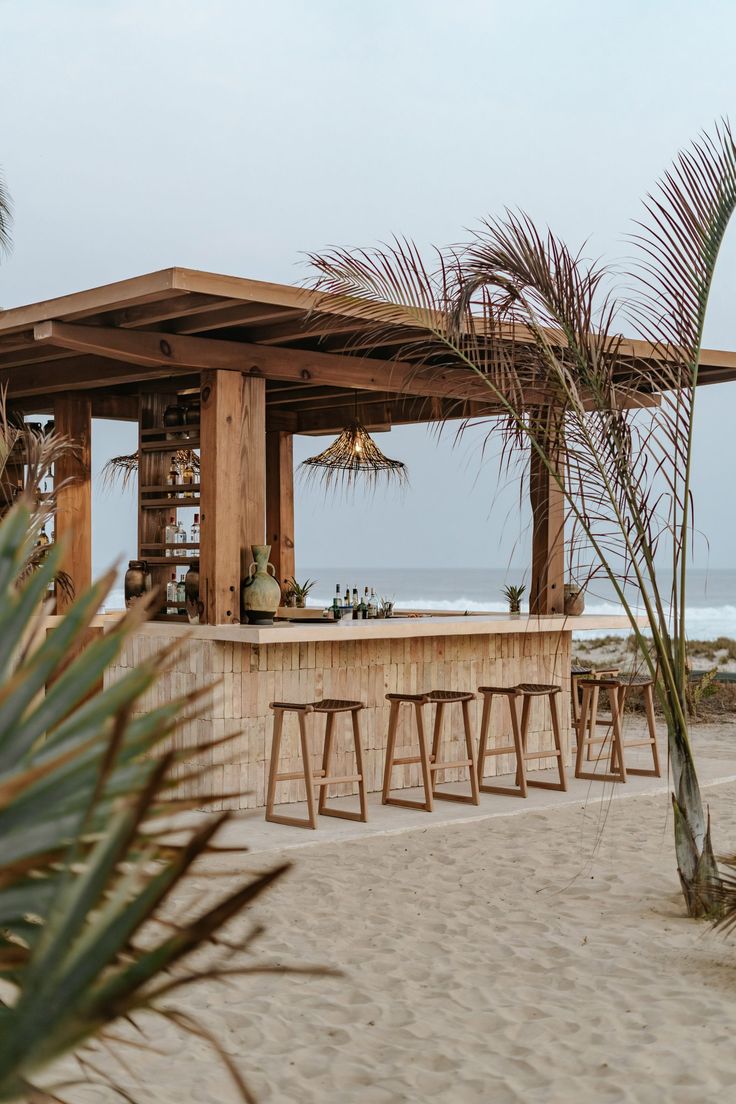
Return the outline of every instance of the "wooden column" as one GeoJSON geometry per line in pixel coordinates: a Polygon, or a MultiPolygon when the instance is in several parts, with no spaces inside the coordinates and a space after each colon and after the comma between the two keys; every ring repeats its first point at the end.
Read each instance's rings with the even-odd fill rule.
{"type": "MultiPolygon", "coordinates": [[[[91,503],[91,404],[89,398],[76,397],[72,394],[54,395],[54,417],[56,433],[72,438],[75,448],[56,463],[55,472],[56,498],[55,540],[64,543],[65,549],[61,567],[71,578],[77,595],[89,586],[92,580],[91,503]]],[[[57,610],[64,611],[71,602],[62,589],[57,587],[57,610]]]]}
{"type": "Polygon", "coordinates": [[[534,448],[531,450],[529,484],[532,511],[532,566],[529,609],[532,614],[560,614],[564,612],[564,592],[565,558],[564,533],[565,506],[564,497],[561,490],[534,448]]]}
{"type": "Polygon", "coordinates": [[[263,378],[243,376],[241,380],[242,392],[242,411],[240,469],[241,491],[240,504],[241,578],[244,578],[252,561],[251,545],[262,545],[266,543],[266,386],[263,378]]]}
{"type": "Polygon", "coordinates": [[[200,595],[205,605],[205,622],[211,624],[237,623],[240,619],[240,595],[241,583],[251,561],[250,544],[265,544],[265,380],[226,370],[208,370],[201,374],[201,472],[200,595]]]}
{"type": "Polygon", "coordinates": [[[281,584],[295,574],[294,525],[293,434],[286,432],[274,430],[266,433],[266,540],[271,546],[270,558],[276,571],[277,578],[281,584]]]}

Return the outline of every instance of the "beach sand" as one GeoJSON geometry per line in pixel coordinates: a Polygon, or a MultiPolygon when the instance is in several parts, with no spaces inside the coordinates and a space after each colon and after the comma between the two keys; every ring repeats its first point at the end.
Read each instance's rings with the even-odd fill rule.
{"type": "MultiPolygon", "coordinates": [[[[250,910],[249,920],[267,926],[257,945],[257,961],[284,964],[323,964],[343,971],[343,977],[250,976],[224,985],[207,982],[170,1000],[206,1024],[236,1061],[261,1104],[391,1104],[436,1101],[452,1104],[662,1104],[683,1104],[732,1099],[736,1074],[733,1026],[736,1003],[736,938],[729,941],[685,917],[674,864],[671,812],[665,795],[602,803],[595,786],[589,803],[439,828],[418,814],[418,831],[285,852],[294,869],[250,910]]],[[[136,1062],[146,1089],[121,1076],[137,1098],[158,1104],[220,1104],[237,1099],[220,1062],[201,1042],[176,1035],[167,1025],[148,1020],[168,1058],[143,1055],[136,1062]]],[[[736,783],[708,787],[716,850],[736,849],[736,783]]],[[[708,739],[724,757],[736,754],[736,724],[708,728],[708,739]]],[[[240,868],[263,869],[283,856],[273,853],[227,861],[240,868]]],[[[182,906],[214,892],[211,882],[200,878],[179,898],[182,906]]],[[[74,1101],[103,1100],[91,1090],[80,1090],[74,1101]]]]}

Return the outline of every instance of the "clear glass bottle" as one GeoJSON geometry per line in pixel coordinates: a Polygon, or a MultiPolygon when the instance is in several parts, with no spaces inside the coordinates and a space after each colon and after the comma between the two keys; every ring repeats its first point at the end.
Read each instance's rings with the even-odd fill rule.
{"type": "Polygon", "coordinates": [[[367,615],[369,619],[376,619],[378,610],[377,607],[377,602],[375,597],[374,588],[371,588],[368,603],[368,611],[367,615]]]}
{"type": "Polygon", "coordinates": [[[48,546],[50,542],[46,531],[45,522],[38,537],[36,545],[38,547],[48,546]]]}
{"type": "Polygon", "coordinates": [[[167,584],[166,594],[167,600],[167,614],[171,615],[177,612],[176,608],[170,603],[174,603],[178,600],[177,591],[176,573],[172,571],[170,580],[167,584]]]}
{"type": "MultiPolygon", "coordinates": [[[[176,543],[180,546],[187,544],[187,534],[186,529],[181,522],[177,522],[176,531],[176,543]]],[[[186,556],[188,550],[184,547],[178,547],[174,554],[180,557],[186,556]]]]}
{"type": "Polygon", "coordinates": [[[181,604],[177,612],[180,614],[186,614],[185,602],[186,604],[185,581],[183,576],[177,581],[176,588],[176,601],[181,604]]]}
{"type": "MultiPolygon", "coordinates": [[[[176,517],[171,515],[168,523],[165,527],[164,536],[164,542],[167,546],[174,545],[178,542],[176,517]]],[[[168,546],[165,550],[165,557],[173,557],[176,550],[168,546]]]]}
{"type": "Polygon", "coordinates": [[[195,513],[190,533],[190,542],[194,544],[199,544],[200,540],[200,517],[199,513],[195,513]]]}

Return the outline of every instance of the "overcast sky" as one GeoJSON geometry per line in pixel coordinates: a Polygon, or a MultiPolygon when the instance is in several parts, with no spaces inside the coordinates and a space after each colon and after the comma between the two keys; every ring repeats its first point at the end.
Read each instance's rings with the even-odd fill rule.
{"type": "MultiPolygon", "coordinates": [[[[573,243],[614,260],[627,252],[623,239],[645,193],[681,146],[734,107],[735,3],[657,0],[497,2],[493,0],[199,0],[3,0],[0,158],[15,204],[15,251],[0,270],[0,304],[9,307],[174,265],[296,284],[304,278],[303,252],[331,245],[368,245],[399,231],[424,244],[456,242],[482,216],[519,205],[573,243]]],[[[403,498],[380,494],[345,506],[297,486],[297,565],[497,566],[528,561],[526,521],[513,489],[499,491],[494,463],[482,464],[472,441],[453,450],[451,433],[438,442],[419,426],[378,437],[382,449],[410,465],[411,488],[403,498]]],[[[698,524],[709,540],[711,567],[732,567],[736,533],[732,465],[736,384],[702,390],[698,398],[696,490],[698,524]]],[[[95,493],[95,566],[134,552],[133,499],[95,493]]],[[[707,344],[736,350],[736,226],[722,255],[707,332],[707,344]]],[[[93,445],[96,469],[108,455],[136,447],[129,431],[97,422],[93,445]]],[[[319,439],[297,439],[299,458],[319,449],[319,439]]],[[[707,566],[706,541],[701,541],[697,563],[707,566]]]]}

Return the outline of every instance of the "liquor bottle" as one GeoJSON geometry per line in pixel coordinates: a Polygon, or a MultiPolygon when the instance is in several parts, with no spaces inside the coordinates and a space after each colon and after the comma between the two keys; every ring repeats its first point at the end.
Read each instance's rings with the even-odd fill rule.
{"type": "MultiPolygon", "coordinates": [[[[358,608],[358,620],[365,620],[367,617],[367,606],[365,600],[361,598],[358,608]]],[[[367,593],[367,587],[366,590],[367,593]]]]}
{"type": "MultiPolygon", "coordinates": [[[[177,522],[176,529],[176,541],[178,545],[182,546],[187,543],[187,533],[185,528],[181,522],[177,522]]],[[[187,549],[184,547],[178,547],[174,554],[180,557],[187,555],[187,549]]]]}
{"type": "MultiPolygon", "coordinates": [[[[175,454],[172,453],[170,467],[167,477],[167,486],[174,487],[179,483],[179,472],[175,454]]],[[[170,491],[168,495],[169,498],[177,498],[178,496],[177,491],[170,491]]]]}
{"type": "Polygon", "coordinates": [[[335,602],[338,606],[342,604],[341,595],[341,590],[339,582],[336,586],[335,602]]]}
{"type": "Polygon", "coordinates": [[[369,619],[375,619],[377,616],[377,602],[375,597],[374,588],[371,588],[368,604],[368,613],[367,615],[369,619]]]}
{"type": "Polygon", "coordinates": [[[199,544],[200,540],[200,517],[199,513],[195,513],[193,522],[191,527],[190,538],[191,543],[195,544],[199,544]]]}
{"type": "MultiPolygon", "coordinates": [[[[175,517],[172,515],[169,519],[169,523],[165,526],[164,541],[166,545],[174,545],[178,542],[177,531],[177,525],[175,517]]],[[[176,550],[168,546],[165,551],[165,557],[173,557],[176,550]]]]}
{"type": "MultiPolygon", "coordinates": [[[[182,477],[182,483],[190,487],[194,482],[194,471],[190,455],[183,468],[182,477]]],[[[184,490],[182,497],[185,498],[194,498],[194,493],[190,490],[184,490]]]]}
{"type": "Polygon", "coordinates": [[[177,590],[176,573],[172,571],[170,580],[167,585],[167,614],[171,615],[177,612],[175,607],[170,604],[177,602],[177,590]]]}
{"type": "Polygon", "coordinates": [[[186,615],[186,596],[184,575],[176,583],[176,600],[179,604],[179,607],[177,611],[180,615],[186,615]]]}
{"type": "Polygon", "coordinates": [[[354,587],[352,593],[352,611],[353,619],[357,619],[358,615],[359,599],[357,587],[354,587]]]}
{"type": "Polygon", "coordinates": [[[339,586],[337,587],[338,593],[333,600],[332,606],[329,608],[335,622],[339,621],[342,617],[342,608],[339,599],[339,586]]]}
{"type": "Polygon", "coordinates": [[[44,523],[36,543],[36,547],[48,546],[50,542],[49,543],[49,538],[46,532],[45,523],[44,523]]]}

